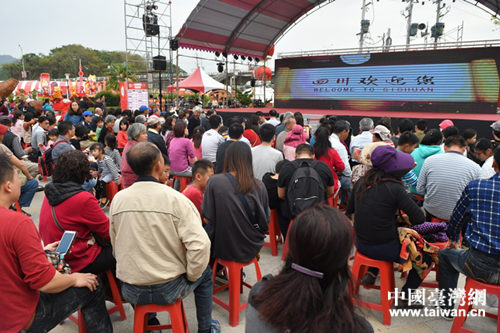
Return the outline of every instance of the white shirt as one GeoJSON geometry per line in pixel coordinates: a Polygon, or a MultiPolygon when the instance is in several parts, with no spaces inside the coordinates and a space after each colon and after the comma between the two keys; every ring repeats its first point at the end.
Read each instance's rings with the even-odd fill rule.
{"type": "Polygon", "coordinates": [[[202,157],[214,163],[216,162],[216,156],[217,150],[220,144],[224,142],[224,138],[214,129],[211,129],[203,134],[201,146],[202,150],[202,157]]]}
{"type": "Polygon", "coordinates": [[[243,135],[238,141],[244,142],[245,143],[250,147],[252,148],[250,141],[245,137],[243,135]]]}
{"type": "Polygon", "coordinates": [[[331,144],[332,148],[336,150],[339,155],[344,163],[345,167],[344,172],[343,170],[342,175],[349,177],[352,175],[351,167],[350,166],[349,162],[349,158],[346,147],[344,145],[340,140],[338,136],[334,133],[332,133],[329,139],[331,144]]]}
{"type": "Polygon", "coordinates": [[[354,151],[357,147],[358,148],[362,150],[367,143],[371,143],[372,141],[373,136],[371,132],[369,131],[363,131],[362,133],[352,138],[349,149],[352,155],[354,151]]]}
{"type": "Polygon", "coordinates": [[[492,177],[492,176],[496,174],[495,169],[494,171],[493,164],[494,156],[491,156],[486,160],[482,166],[481,175],[481,179],[488,179],[492,177]]]}
{"type": "Polygon", "coordinates": [[[279,120],[276,118],[271,117],[270,119],[265,122],[269,124],[270,124],[276,127],[277,126],[280,124],[279,120]]]}
{"type": "Polygon", "coordinates": [[[253,169],[255,179],[261,180],[265,173],[270,172],[275,174],[275,169],[276,165],[279,161],[283,160],[283,154],[279,151],[269,146],[258,145],[252,149],[253,169]]]}

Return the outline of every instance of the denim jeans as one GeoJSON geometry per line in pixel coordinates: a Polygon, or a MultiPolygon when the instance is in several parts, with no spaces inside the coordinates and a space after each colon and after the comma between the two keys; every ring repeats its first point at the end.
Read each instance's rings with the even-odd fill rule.
{"type": "MultiPolygon", "coordinates": [[[[357,248],[360,253],[372,259],[395,262],[396,263],[401,264],[405,261],[400,258],[401,245],[398,239],[388,243],[374,245],[366,244],[358,240],[357,248]]],[[[413,290],[418,288],[422,282],[422,280],[417,273],[415,269],[411,269],[408,274],[407,280],[405,284],[401,289],[401,291],[408,295],[408,290],[411,289],[413,290]]],[[[430,265],[432,261],[431,257],[424,254],[423,261],[430,265]]],[[[378,274],[378,269],[370,267],[368,271],[376,275],[378,274]]]]}
{"type": "Polygon", "coordinates": [[[343,204],[347,204],[348,200],[348,198],[351,194],[351,176],[346,176],[342,174],[339,176],[340,192],[340,198],[343,204]]]}
{"type": "Polygon", "coordinates": [[[25,185],[21,186],[21,194],[18,201],[21,207],[29,207],[38,188],[39,184],[37,180],[36,179],[32,179],[26,181],[25,185]]]}
{"type": "Polygon", "coordinates": [[[58,325],[59,323],[73,313],[81,309],[87,332],[113,332],[113,328],[106,308],[103,290],[101,281],[99,281],[99,285],[96,291],[92,292],[87,288],[69,288],[62,292],[56,294],[40,293],[40,299],[37,306],[34,321],[30,328],[26,332],[47,332],[58,325]]]}
{"type": "Polygon", "coordinates": [[[91,179],[86,181],[85,181],[83,185],[82,184],[82,189],[83,189],[88,192],[91,192],[92,188],[94,188],[97,182],[98,181],[94,178],[91,179]]]}
{"type": "Polygon", "coordinates": [[[184,274],[177,279],[164,283],[155,285],[145,286],[132,285],[127,283],[122,283],[122,294],[126,300],[133,304],[143,305],[152,304],[166,305],[175,303],[176,299],[182,299],[186,297],[194,290],[198,328],[198,333],[209,333],[211,328],[212,314],[212,294],[213,290],[212,279],[212,272],[210,267],[207,267],[200,278],[194,282],[189,281],[184,274]]]}
{"type": "Polygon", "coordinates": [[[442,307],[446,309],[450,309],[454,307],[454,299],[450,300],[451,294],[450,289],[456,289],[458,280],[459,272],[471,278],[484,283],[500,285],[500,255],[496,258],[472,249],[467,250],[455,249],[443,249],[439,254],[439,289],[443,290],[444,302],[442,307]]]}

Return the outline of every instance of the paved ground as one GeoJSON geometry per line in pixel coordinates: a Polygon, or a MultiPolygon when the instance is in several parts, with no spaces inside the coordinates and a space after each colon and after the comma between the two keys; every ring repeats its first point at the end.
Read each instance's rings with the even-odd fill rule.
{"type": "MultiPolygon", "coordinates": [[[[445,333],[450,332],[452,322],[437,317],[428,317],[392,318],[391,326],[385,326],[381,324],[382,318],[381,314],[375,311],[364,309],[358,309],[357,311],[366,317],[372,325],[375,332],[392,332],[419,333],[436,332],[445,333]]],[[[228,321],[228,313],[219,306],[214,304],[213,309],[213,318],[218,319],[222,327],[222,332],[244,332],[245,324],[251,325],[251,323],[245,323],[245,311],[240,312],[240,324],[236,327],[229,326],[228,321]]],[[[273,257],[269,248],[264,246],[261,255],[260,266],[263,274],[274,274],[278,272],[281,266],[280,257],[273,257]]],[[[122,322],[117,312],[111,316],[115,332],[132,332],[133,328],[133,309],[129,304],[125,304],[125,308],[127,313],[127,319],[122,322]]],[[[483,333],[496,332],[496,324],[495,320],[487,318],[472,318],[467,321],[467,327],[475,331],[483,333]]],[[[197,332],[194,302],[194,298],[190,296],[184,302],[186,313],[188,317],[188,321],[190,332],[197,332]]],[[[36,194],[33,205],[26,210],[31,213],[33,221],[38,225],[39,212],[43,198],[43,191],[36,194]]],[[[77,326],[67,320],[62,324],[50,332],[64,333],[77,332],[77,326]]],[[[360,294],[361,299],[377,302],[379,298],[377,290],[369,290],[361,289],[360,294]]],[[[255,272],[252,267],[245,270],[247,277],[247,282],[252,283],[256,282],[255,272]]],[[[158,317],[162,323],[168,323],[168,313],[161,313],[158,317]]],[[[396,274],[396,283],[399,288],[403,285],[404,281],[399,278],[399,274],[396,274]]],[[[242,299],[246,300],[249,291],[245,289],[242,299]]],[[[464,279],[462,276],[458,286],[463,288],[464,283],[464,279]]],[[[434,278],[433,272],[427,279],[432,281],[434,278]]],[[[226,294],[222,293],[222,298],[227,297],[227,291],[226,294]]],[[[496,309],[486,308],[493,312],[497,311],[496,309]]]]}

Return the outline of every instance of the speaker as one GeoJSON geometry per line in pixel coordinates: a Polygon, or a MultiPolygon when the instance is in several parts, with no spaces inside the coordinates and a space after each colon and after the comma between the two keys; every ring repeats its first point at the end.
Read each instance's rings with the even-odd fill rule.
{"type": "Polygon", "coordinates": [[[169,44],[170,48],[172,51],[176,51],[179,47],[179,43],[178,40],[174,39],[170,39],[169,44]]]}
{"type": "Polygon", "coordinates": [[[167,65],[166,58],[165,56],[154,56],[153,59],[153,66],[154,70],[160,70],[158,71],[165,70],[166,70],[167,65]]]}

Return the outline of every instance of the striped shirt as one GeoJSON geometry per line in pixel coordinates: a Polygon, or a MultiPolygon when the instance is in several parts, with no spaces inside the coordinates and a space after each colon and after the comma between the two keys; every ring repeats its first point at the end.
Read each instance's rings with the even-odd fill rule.
{"type": "Polygon", "coordinates": [[[500,174],[496,173],[494,176],[486,180],[475,180],[468,184],[461,196],[453,212],[447,232],[450,239],[454,241],[458,241],[460,233],[463,229],[463,225],[467,224],[465,238],[474,249],[486,253],[494,255],[500,254],[500,174]]]}
{"type": "Polygon", "coordinates": [[[425,161],[420,172],[417,185],[417,192],[424,194],[424,209],[432,215],[445,220],[449,220],[453,210],[463,191],[469,182],[480,178],[481,174],[481,168],[474,162],[465,157],[459,152],[450,151],[444,154],[439,154],[428,157],[425,161]]]}
{"type": "Polygon", "coordinates": [[[100,179],[102,180],[107,176],[111,176],[115,182],[120,182],[120,171],[114,162],[112,158],[106,155],[104,155],[102,160],[97,160],[98,168],[101,175],[100,179]]]}

